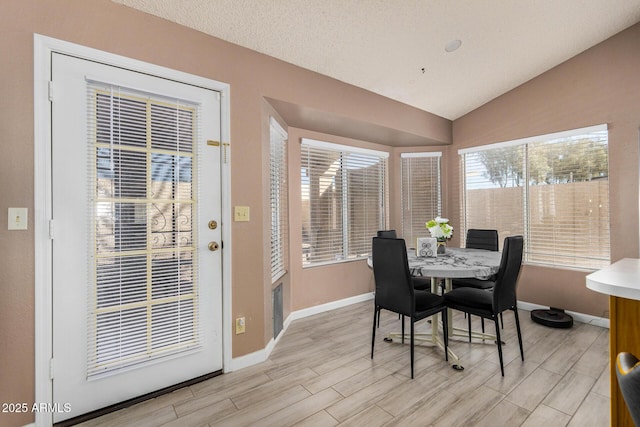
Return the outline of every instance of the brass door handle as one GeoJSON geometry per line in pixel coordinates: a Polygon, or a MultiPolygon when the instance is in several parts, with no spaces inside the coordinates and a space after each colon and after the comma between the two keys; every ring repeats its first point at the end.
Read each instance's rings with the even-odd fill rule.
{"type": "Polygon", "coordinates": [[[209,242],[208,247],[209,250],[211,251],[215,251],[219,249],[219,244],[217,242],[211,241],[213,242],[209,242]]]}

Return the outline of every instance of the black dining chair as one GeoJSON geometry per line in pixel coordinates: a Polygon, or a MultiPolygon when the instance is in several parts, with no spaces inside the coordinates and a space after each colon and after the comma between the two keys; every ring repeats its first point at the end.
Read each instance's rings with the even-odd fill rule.
{"type": "MultiPolygon", "coordinates": [[[[466,248],[487,250],[494,251],[498,251],[499,246],[497,230],[481,229],[468,229],[466,237],[466,248]]],[[[468,278],[452,279],[452,288],[455,289],[461,287],[471,287],[481,289],[489,289],[493,288],[495,281],[495,274],[493,277],[484,279],[476,278],[468,278]]]]}
{"type": "MultiPolygon", "coordinates": [[[[391,311],[410,318],[410,342],[411,378],[414,378],[414,323],[442,312],[446,309],[443,297],[427,291],[415,289],[413,285],[408,263],[406,245],[404,239],[395,239],[374,237],[372,247],[373,268],[375,281],[375,292],[371,356],[373,360],[374,352],[376,322],[379,311],[383,309],[391,311]]],[[[447,316],[441,316],[443,320],[444,346],[445,358],[448,362],[448,353],[447,316]]],[[[404,320],[402,326],[402,334],[404,342],[404,320]]]]}
{"type": "Polygon", "coordinates": [[[503,377],[504,371],[502,351],[502,344],[500,336],[500,329],[497,316],[507,310],[512,310],[514,314],[521,356],[524,362],[522,338],[517,307],[517,297],[516,292],[519,274],[521,269],[523,252],[523,236],[513,236],[505,238],[499,270],[492,290],[481,289],[469,287],[462,287],[452,290],[444,295],[445,300],[448,307],[464,312],[468,315],[476,315],[494,321],[501,371],[503,377]]]}
{"type": "Polygon", "coordinates": [[[620,352],[616,358],[616,375],[622,395],[630,414],[636,426],[640,426],[640,360],[633,354],[626,352],[620,352]]]}
{"type": "Polygon", "coordinates": [[[481,249],[493,251],[498,251],[499,240],[498,231],[491,229],[468,229],[466,236],[466,248],[481,249]]]}
{"type": "Polygon", "coordinates": [[[390,229],[392,230],[381,230],[377,231],[377,237],[390,238],[396,239],[397,237],[397,233],[395,229],[390,229]]]}
{"type": "MultiPolygon", "coordinates": [[[[415,289],[431,291],[431,278],[427,277],[412,275],[412,282],[415,289]]],[[[381,230],[377,231],[377,237],[386,238],[390,238],[397,239],[397,233],[395,229],[389,230],[381,230]]],[[[404,317],[399,314],[399,318],[401,318],[404,328],[404,317]]],[[[380,311],[378,311],[378,327],[380,320],[380,311]]]]}
{"type": "MultiPolygon", "coordinates": [[[[431,278],[427,277],[412,275],[414,287],[417,289],[431,291],[431,278]]],[[[392,229],[393,230],[379,230],[377,233],[377,237],[390,238],[397,238],[396,230],[392,229]]]]}
{"type": "MultiPolygon", "coordinates": [[[[499,251],[499,246],[498,231],[491,229],[468,229],[466,235],[465,248],[488,250],[493,251],[499,251]]],[[[452,289],[463,287],[469,287],[481,289],[493,289],[496,275],[486,278],[461,278],[452,280],[452,289]]],[[[471,316],[466,316],[468,321],[469,335],[471,331],[471,316]]],[[[481,319],[483,333],[485,331],[484,319],[481,319]]],[[[503,325],[502,314],[500,317],[502,327],[503,325]]],[[[471,341],[471,336],[468,337],[471,341]]]]}

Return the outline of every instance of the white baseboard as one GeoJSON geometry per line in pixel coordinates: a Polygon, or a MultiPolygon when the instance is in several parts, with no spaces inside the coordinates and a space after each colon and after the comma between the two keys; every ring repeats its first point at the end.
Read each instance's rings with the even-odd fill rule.
{"type": "Polygon", "coordinates": [[[295,320],[318,314],[361,302],[371,300],[375,297],[373,293],[367,293],[356,296],[296,311],[291,313],[283,322],[283,328],[276,338],[270,340],[265,348],[249,354],[234,358],[232,358],[231,363],[224,367],[224,372],[231,372],[261,363],[267,360],[273,350],[292,322],[295,320]]]}
{"type": "MultiPolygon", "coordinates": [[[[576,312],[568,311],[564,311],[573,317],[575,321],[605,328],[609,328],[609,319],[576,312]]],[[[530,311],[538,309],[549,309],[549,307],[531,303],[520,301],[518,301],[518,308],[530,311]]]]}
{"type": "Polygon", "coordinates": [[[225,373],[228,373],[264,362],[268,357],[267,353],[265,348],[249,354],[237,357],[232,358],[230,363],[226,364],[223,369],[225,373]]]}
{"type": "Polygon", "coordinates": [[[354,304],[374,299],[374,292],[363,294],[324,304],[296,311],[291,313],[288,319],[295,320],[306,317],[354,304]]]}

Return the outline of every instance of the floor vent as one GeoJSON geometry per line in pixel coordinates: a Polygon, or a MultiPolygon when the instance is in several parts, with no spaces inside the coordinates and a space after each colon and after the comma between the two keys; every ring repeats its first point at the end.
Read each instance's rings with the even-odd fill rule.
{"type": "Polygon", "coordinates": [[[273,337],[276,338],[283,329],[283,305],[282,286],[281,282],[277,287],[273,289],[273,298],[272,296],[273,304],[273,337]]]}

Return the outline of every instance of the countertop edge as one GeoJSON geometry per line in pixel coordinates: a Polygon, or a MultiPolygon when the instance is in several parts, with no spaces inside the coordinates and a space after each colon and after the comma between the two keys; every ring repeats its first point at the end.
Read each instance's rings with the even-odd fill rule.
{"type": "Polygon", "coordinates": [[[625,258],[611,265],[586,276],[586,287],[597,292],[613,296],[636,300],[640,300],[640,259],[625,258]]]}

